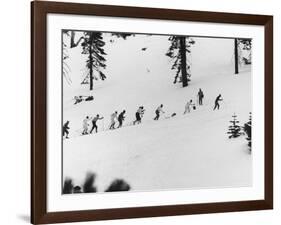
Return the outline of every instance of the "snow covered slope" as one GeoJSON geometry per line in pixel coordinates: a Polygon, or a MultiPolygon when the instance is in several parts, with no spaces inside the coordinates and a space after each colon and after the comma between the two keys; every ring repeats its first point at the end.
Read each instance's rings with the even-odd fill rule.
{"type": "Polygon", "coordinates": [[[72,85],[64,84],[63,108],[64,112],[64,121],[70,120],[70,139],[63,141],[63,176],[72,178],[75,184],[81,184],[88,171],[95,172],[97,176],[96,184],[99,191],[103,191],[114,178],[123,178],[129,183],[134,191],[177,188],[205,188],[250,186],[252,182],[252,160],[247,148],[247,143],[244,136],[229,140],[226,133],[233,113],[237,114],[241,125],[248,121],[249,112],[251,112],[251,73],[250,67],[244,67],[239,75],[233,75],[233,39],[213,39],[195,38],[196,43],[192,49],[192,81],[187,88],[183,88],[178,84],[173,84],[174,71],[170,70],[171,64],[169,58],[165,56],[169,44],[166,36],[142,36],[130,37],[126,40],[114,39],[114,43],[109,43],[110,36],[105,34],[107,58],[106,81],[95,81],[93,91],[88,91],[89,87],[79,85],[84,67],[85,57],[80,55],[82,49],[76,48],[69,50],[70,58],[72,85]],[[98,114],[106,118],[98,123],[100,133],[80,137],[82,126],[82,121],[87,115],[92,116],[98,114]],[[120,112],[126,109],[126,117],[123,128],[109,131],[110,114],[116,111],[120,112]],[[199,106],[189,114],[183,115],[184,107],[187,101],[191,99],[195,101],[199,87],[204,91],[204,106],[199,106]],[[135,118],[135,113],[140,104],[146,108],[142,125],[130,126],[135,118]],[[93,95],[95,99],[91,102],[83,102],[73,106],[73,99],[74,95],[93,95]],[[219,111],[213,111],[214,98],[221,93],[224,100],[219,111]],[[155,110],[160,104],[164,105],[165,114],[161,116],[159,121],[153,121],[155,110]],[[177,113],[176,117],[168,118],[172,113],[177,113]],[[148,49],[142,51],[143,46],[148,49]]]}

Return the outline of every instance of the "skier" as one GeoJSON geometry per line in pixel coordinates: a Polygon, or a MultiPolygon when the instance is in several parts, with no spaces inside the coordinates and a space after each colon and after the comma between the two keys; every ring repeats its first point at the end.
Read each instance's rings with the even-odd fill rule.
{"type": "Polygon", "coordinates": [[[74,99],[75,100],[74,104],[77,104],[83,101],[83,97],[81,96],[75,96],[74,99]]]}
{"type": "Polygon", "coordinates": [[[198,94],[199,105],[203,105],[203,101],[204,95],[202,90],[201,89],[200,87],[198,94]]]}
{"type": "Polygon", "coordinates": [[[175,117],[176,115],[176,113],[172,113],[171,117],[175,117]]]}
{"type": "Polygon", "coordinates": [[[221,94],[218,94],[220,95],[216,97],[215,101],[215,105],[213,110],[215,110],[217,107],[218,111],[220,106],[219,104],[219,100],[220,101],[224,100],[221,98],[221,94]]]}
{"type": "Polygon", "coordinates": [[[112,114],[111,115],[111,121],[109,129],[114,129],[115,121],[116,117],[117,119],[118,112],[116,111],[112,114]]]}
{"type": "Polygon", "coordinates": [[[118,121],[119,123],[118,128],[122,127],[123,122],[125,118],[125,116],[124,116],[126,112],[124,109],[119,115],[118,117],[118,121]]]}
{"type": "Polygon", "coordinates": [[[176,115],[176,113],[173,113],[169,116],[165,116],[165,119],[169,119],[175,117],[176,115]]]}
{"type": "Polygon", "coordinates": [[[90,101],[94,100],[94,97],[93,96],[89,96],[85,98],[85,101],[90,101]]]}
{"type": "Polygon", "coordinates": [[[136,119],[133,123],[134,126],[136,123],[141,123],[141,120],[143,116],[144,112],[145,111],[143,106],[140,106],[137,111],[135,115],[136,115],[136,119]]]}
{"type": "Polygon", "coordinates": [[[98,128],[97,123],[98,120],[102,120],[103,118],[104,117],[100,117],[98,113],[96,116],[96,118],[95,116],[92,120],[92,128],[90,132],[91,134],[94,129],[96,130],[96,134],[98,132],[98,128]]]}
{"type": "Polygon", "coordinates": [[[69,136],[68,138],[69,132],[68,130],[70,129],[69,126],[68,127],[70,121],[66,121],[66,122],[63,126],[63,137],[66,133],[66,137],[68,140],[69,136]]]}
{"type": "Polygon", "coordinates": [[[88,134],[88,126],[89,126],[88,122],[91,118],[88,117],[90,116],[86,116],[86,117],[83,121],[83,130],[82,135],[84,135],[88,134]]]}
{"type": "Polygon", "coordinates": [[[192,99],[186,103],[185,108],[184,114],[188,113],[186,112],[190,113],[191,109],[191,106],[194,106],[193,102],[192,104],[192,99]]]}
{"type": "Polygon", "coordinates": [[[158,120],[160,116],[160,112],[165,113],[163,110],[163,104],[161,104],[156,110],[156,112],[155,110],[156,115],[154,119],[154,120],[158,120]]]}

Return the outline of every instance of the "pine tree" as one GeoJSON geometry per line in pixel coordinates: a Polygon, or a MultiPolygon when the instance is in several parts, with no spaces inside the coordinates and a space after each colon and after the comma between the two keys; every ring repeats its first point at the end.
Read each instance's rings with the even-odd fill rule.
{"type": "Polygon", "coordinates": [[[237,38],[235,38],[234,41],[234,56],[235,60],[234,58],[235,62],[235,74],[238,74],[239,72],[239,60],[238,47],[239,43],[237,38]]]}
{"type": "Polygon", "coordinates": [[[248,146],[251,151],[251,129],[252,123],[251,119],[252,121],[252,117],[251,112],[249,116],[249,120],[248,122],[244,124],[244,130],[247,135],[246,141],[247,140],[248,142],[248,146]]]}
{"type": "Polygon", "coordinates": [[[239,44],[243,50],[245,50],[249,51],[249,54],[247,58],[243,57],[239,58],[244,61],[245,64],[251,64],[252,58],[251,60],[252,54],[251,55],[252,43],[252,39],[239,39],[239,44]]]}
{"type": "Polygon", "coordinates": [[[86,62],[86,67],[88,71],[89,82],[90,86],[90,90],[93,90],[93,79],[97,80],[100,78],[101,80],[105,80],[106,78],[105,74],[100,70],[106,68],[106,64],[105,63],[106,59],[104,57],[106,54],[103,48],[105,44],[104,40],[103,42],[103,37],[101,32],[84,32],[84,40],[81,45],[83,49],[82,54],[84,54],[88,55],[88,58],[86,62]],[[94,75],[94,71],[98,72],[99,77],[98,77],[94,75]]]}
{"type": "Polygon", "coordinates": [[[234,119],[230,121],[231,125],[229,127],[229,131],[226,133],[229,134],[229,138],[234,138],[238,137],[242,134],[241,131],[241,127],[237,124],[239,124],[239,122],[236,118],[238,117],[235,114],[232,116],[233,118],[234,119]]]}
{"type": "MultiPolygon", "coordinates": [[[[239,55],[239,51],[238,51],[242,46],[243,50],[246,50],[251,51],[252,45],[252,39],[243,39],[235,38],[234,41],[234,51],[235,69],[235,74],[238,74],[239,72],[239,58],[240,60],[242,56],[239,55]]],[[[249,54],[249,59],[247,59],[243,58],[244,61],[248,63],[246,64],[251,64],[251,54],[249,54]]]]}
{"type": "Polygon", "coordinates": [[[182,82],[182,86],[184,87],[188,86],[188,83],[190,80],[191,75],[190,70],[190,62],[187,61],[187,53],[190,54],[191,52],[191,46],[196,43],[195,42],[191,37],[177,36],[173,36],[169,37],[169,42],[170,40],[171,44],[166,55],[171,58],[172,58],[173,61],[172,70],[176,70],[176,75],[174,79],[174,83],[181,82],[182,82]]]}

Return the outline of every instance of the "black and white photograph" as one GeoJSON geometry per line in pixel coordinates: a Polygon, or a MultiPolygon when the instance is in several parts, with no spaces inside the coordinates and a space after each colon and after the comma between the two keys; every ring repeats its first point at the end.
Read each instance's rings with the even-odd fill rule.
{"type": "Polygon", "coordinates": [[[128,33],[92,30],[61,30],[62,59],[61,63],[62,101],[62,177],[62,194],[118,192],[122,191],[139,192],[190,189],[204,189],[250,187],[253,185],[252,156],[255,152],[251,150],[252,102],[252,39],[240,37],[184,36],[172,34],[128,33]]]}

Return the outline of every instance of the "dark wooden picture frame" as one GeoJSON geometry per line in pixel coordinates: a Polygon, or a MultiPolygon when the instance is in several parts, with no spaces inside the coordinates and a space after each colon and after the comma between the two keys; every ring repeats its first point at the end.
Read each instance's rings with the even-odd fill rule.
{"type": "Polygon", "coordinates": [[[36,224],[101,220],[146,217],[168,216],[194,214],[255,210],[273,209],[273,17],[264,15],[256,15],[224,13],[148,8],[144,8],[113,6],[85,4],[67,3],[37,1],[31,3],[31,113],[31,205],[31,223],[36,224]],[[265,167],[264,200],[260,200],[229,202],[195,204],[160,206],[90,210],[80,211],[54,212],[51,213],[47,212],[47,156],[47,97],[46,93],[47,87],[47,62],[47,13],[82,15],[89,15],[119,17],[185,21],[192,21],[218,23],[237,24],[262,25],[265,29],[264,35],[265,39],[265,85],[265,108],[264,106],[265,120],[264,144],[265,158],[264,163],[265,167]]]}

